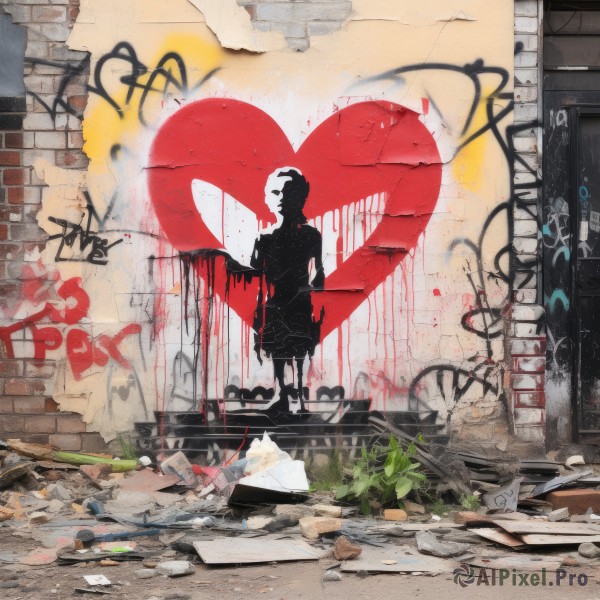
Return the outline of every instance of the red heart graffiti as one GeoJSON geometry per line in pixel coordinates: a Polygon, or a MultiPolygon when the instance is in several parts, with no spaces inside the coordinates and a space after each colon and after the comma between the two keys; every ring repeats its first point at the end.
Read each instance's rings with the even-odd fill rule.
{"type": "MultiPolygon", "coordinates": [[[[385,192],[386,206],[381,221],[364,244],[325,279],[325,291],[312,293],[315,316],[324,306],[325,316],[321,329],[322,338],[339,326],[396,267],[416,244],[427,224],[437,201],[441,179],[441,161],[435,141],[416,113],[397,104],[381,101],[360,102],[337,111],[315,129],[296,152],[277,123],[263,111],[247,103],[229,99],[205,99],[186,106],[167,120],[157,133],[150,152],[148,178],[150,195],[160,223],[172,245],[180,251],[221,248],[221,244],[207,228],[195,206],[191,184],[194,179],[201,179],[221,188],[255,213],[258,219],[273,222],[273,217],[264,202],[264,188],[268,176],[277,168],[291,166],[300,169],[310,183],[310,193],[303,211],[309,220],[377,193],[385,192]]],[[[226,297],[227,303],[251,326],[256,306],[258,284],[230,284],[226,297]]],[[[220,258],[210,271],[215,293],[225,298],[227,278],[224,262],[220,258]]]]}

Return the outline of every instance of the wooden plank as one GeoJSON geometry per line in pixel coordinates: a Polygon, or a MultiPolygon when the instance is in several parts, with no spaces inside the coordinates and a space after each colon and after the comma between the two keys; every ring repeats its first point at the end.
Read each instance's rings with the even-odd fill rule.
{"type": "Polygon", "coordinates": [[[526,544],[520,539],[501,529],[493,528],[480,527],[478,528],[469,528],[468,531],[476,534],[483,538],[505,546],[507,546],[513,549],[520,549],[526,547],[526,544]]]}
{"type": "Polygon", "coordinates": [[[498,519],[494,521],[495,526],[499,527],[512,534],[520,535],[523,534],[545,534],[558,536],[563,535],[596,536],[600,535],[600,526],[598,525],[583,523],[559,522],[536,521],[532,520],[524,521],[506,521],[498,519]]]}
{"type": "Polygon", "coordinates": [[[525,534],[520,536],[523,541],[529,546],[534,545],[577,545],[588,542],[595,543],[600,543],[600,535],[591,536],[585,535],[566,535],[544,534],[525,534]]]}
{"type": "Polygon", "coordinates": [[[360,555],[355,559],[341,563],[341,572],[384,572],[388,573],[409,572],[450,573],[456,565],[456,559],[449,560],[420,554],[416,548],[408,546],[397,546],[375,547],[365,545],[360,555]]]}
{"type": "Polygon", "coordinates": [[[260,539],[238,538],[221,538],[210,541],[195,541],[193,544],[198,554],[205,564],[216,565],[254,564],[259,563],[316,560],[320,559],[320,554],[313,548],[303,541],[260,539]]]}

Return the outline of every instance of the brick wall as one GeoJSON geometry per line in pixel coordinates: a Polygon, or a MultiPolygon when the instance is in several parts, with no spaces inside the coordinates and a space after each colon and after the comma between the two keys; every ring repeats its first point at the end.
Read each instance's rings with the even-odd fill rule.
{"type": "Polygon", "coordinates": [[[538,149],[538,141],[540,133],[538,95],[541,19],[542,13],[539,0],[515,0],[515,69],[514,94],[515,98],[514,117],[515,133],[514,137],[513,226],[513,303],[509,308],[506,321],[507,356],[508,360],[507,384],[511,401],[510,415],[513,432],[520,440],[544,443],[545,438],[545,397],[544,388],[546,344],[544,310],[540,305],[541,257],[539,238],[540,175],[541,165],[538,149]]]}
{"type": "MultiPolygon", "coordinates": [[[[33,165],[38,158],[44,158],[53,164],[65,168],[86,168],[87,160],[82,151],[81,110],[85,106],[87,74],[85,70],[69,77],[65,87],[65,74],[70,72],[71,67],[87,57],[84,53],[70,51],[64,44],[78,11],[79,0],[0,0],[0,10],[12,16],[13,23],[26,29],[27,41],[24,77],[26,96],[22,98],[0,98],[0,174],[2,186],[0,190],[0,309],[3,314],[22,298],[23,287],[29,277],[24,270],[25,265],[35,263],[47,237],[36,221],[44,184],[36,175],[33,165]]],[[[5,345],[0,342],[0,438],[16,437],[32,442],[51,443],[65,450],[99,450],[105,447],[98,433],[87,433],[81,416],[59,411],[52,397],[56,366],[53,361],[17,358],[26,354],[15,353],[16,358],[10,358],[5,345]]],[[[18,343],[21,334],[23,348],[28,344],[23,333],[16,333],[11,337],[18,343]]]]}
{"type": "Polygon", "coordinates": [[[306,50],[310,44],[310,36],[327,34],[339,30],[343,23],[349,16],[352,10],[352,4],[350,0],[307,0],[297,1],[249,0],[237,0],[239,6],[244,6],[249,13],[256,29],[264,31],[283,31],[289,47],[300,52],[306,50]]]}

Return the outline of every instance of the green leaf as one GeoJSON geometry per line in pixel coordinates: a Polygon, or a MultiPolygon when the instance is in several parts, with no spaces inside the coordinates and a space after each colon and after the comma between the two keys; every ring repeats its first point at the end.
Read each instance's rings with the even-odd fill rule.
{"type": "Polygon", "coordinates": [[[348,496],[350,492],[350,487],[347,485],[341,485],[337,487],[336,492],[336,499],[340,499],[348,496]]]}
{"type": "Polygon", "coordinates": [[[394,436],[390,436],[389,444],[390,448],[394,449],[398,449],[398,444],[394,436]]]}
{"type": "Polygon", "coordinates": [[[385,475],[388,477],[391,477],[394,473],[395,469],[393,464],[386,464],[384,468],[385,475]]]}
{"type": "Polygon", "coordinates": [[[396,498],[399,499],[403,498],[410,492],[413,487],[413,482],[409,479],[405,477],[400,477],[396,483],[395,490],[396,494],[396,498]]]}

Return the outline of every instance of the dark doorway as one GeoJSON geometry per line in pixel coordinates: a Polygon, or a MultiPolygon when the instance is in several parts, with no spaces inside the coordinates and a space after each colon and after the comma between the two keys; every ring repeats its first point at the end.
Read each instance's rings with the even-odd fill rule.
{"type": "Polygon", "coordinates": [[[544,271],[543,288],[548,330],[548,348],[546,381],[547,403],[569,402],[572,409],[571,423],[573,438],[600,442],[600,2],[565,2],[551,1],[546,3],[544,16],[543,89],[543,168],[542,231],[544,271]]]}

